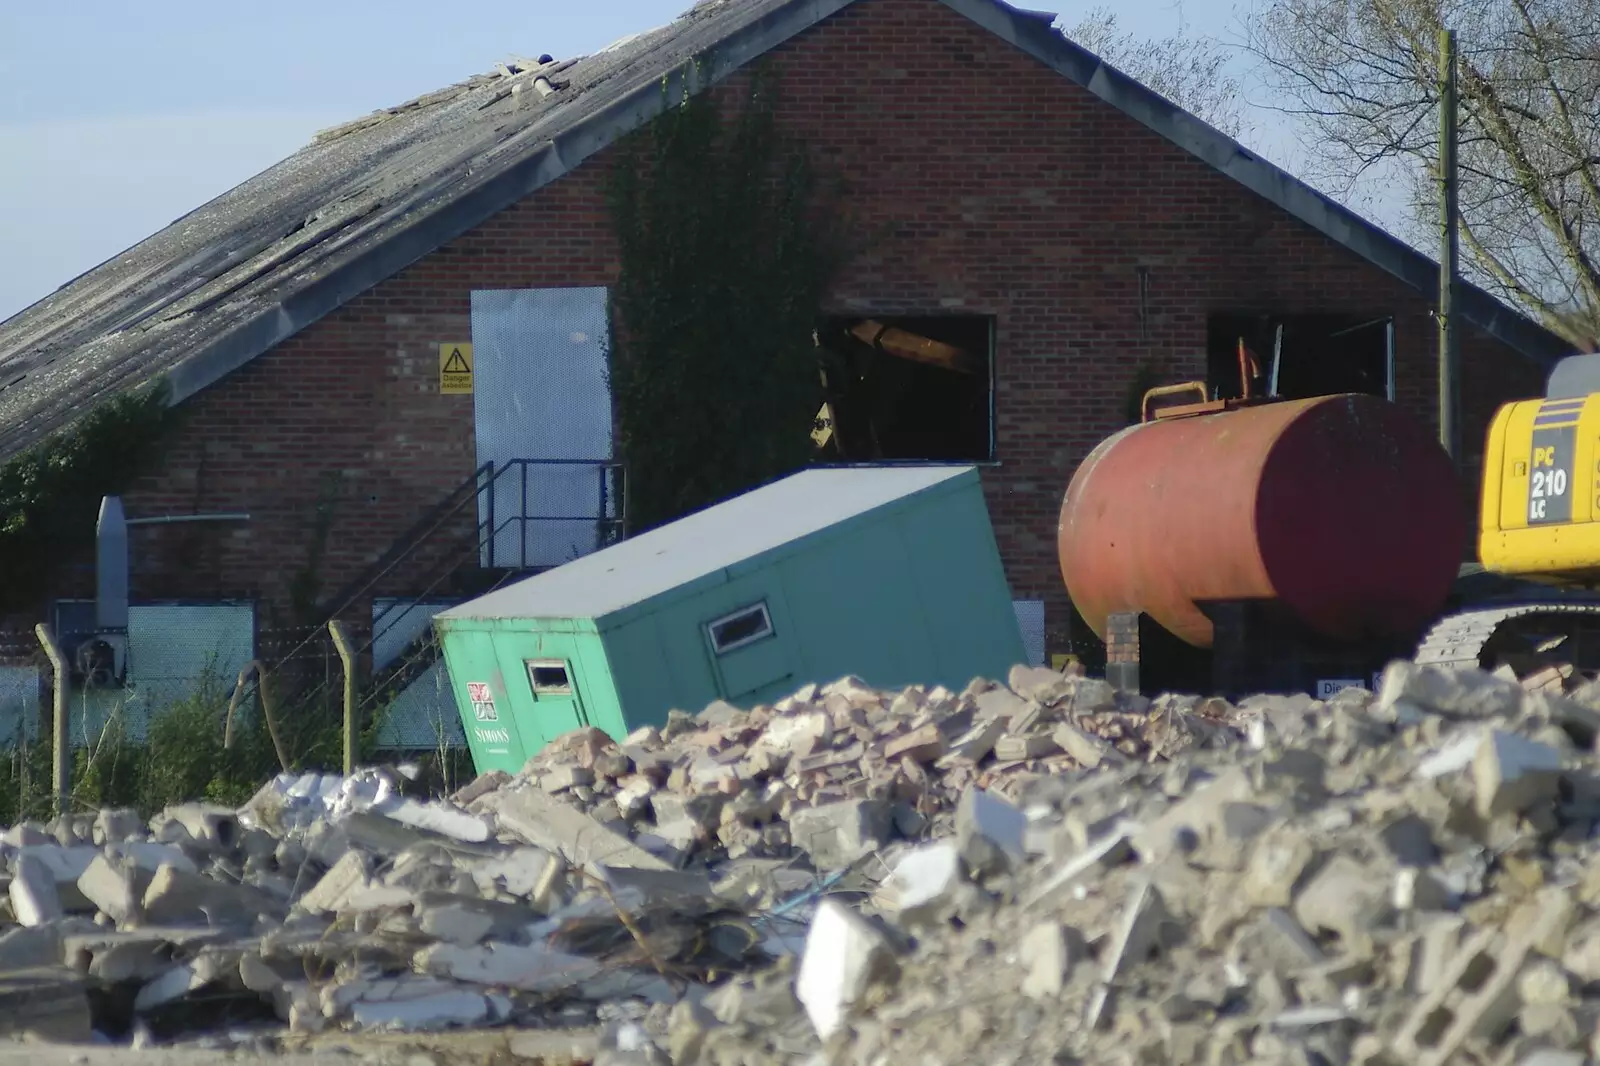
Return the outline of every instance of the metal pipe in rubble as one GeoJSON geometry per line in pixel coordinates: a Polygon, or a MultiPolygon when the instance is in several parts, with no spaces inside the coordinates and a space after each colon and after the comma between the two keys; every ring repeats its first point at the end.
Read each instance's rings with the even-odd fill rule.
{"type": "Polygon", "coordinates": [[[291,767],[277,727],[276,716],[271,704],[268,690],[267,671],[263,663],[258,659],[250,662],[240,671],[230,701],[225,721],[224,750],[231,750],[233,743],[233,722],[237,707],[243,693],[245,684],[253,672],[257,677],[263,712],[271,739],[282,770],[287,773],[291,767]]]}

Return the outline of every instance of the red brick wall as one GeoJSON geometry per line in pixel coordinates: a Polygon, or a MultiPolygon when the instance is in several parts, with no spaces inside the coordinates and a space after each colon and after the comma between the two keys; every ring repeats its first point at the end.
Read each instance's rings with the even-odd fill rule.
{"type": "MultiPolygon", "coordinates": [[[[1434,360],[1429,301],[1221,176],[1045,67],[932,0],[865,0],[775,52],[788,126],[808,139],[820,163],[845,180],[850,208],[865,232],[886,234],[848,268],[833,292],[833,309],[883,313],[961,310],[996,315],[999,461],[984,480],[1015,596],[1044,598],[1053,630],[1067,615],[1053,545],[1060,498],[1078,460],[1121,422],[1124,397],[1136,366],[1149,360],[1167,377],[1204,376],[1206,312],[1234,308],[1396,316],[1400,399],[1433,421],[1434,360]],[[1141,335],[1137,267],[1149,270],[1148,316],[1141,335]]],[[[472,289],[607,284],[617,269],[600,196],[605,154],[381,285],[190,402],[192,421],[163,473],[130,496],[131,511],[248,510],[253,520],[227,530],[203,527],[137,533],[136,595],[259,596],[281,606],[288,578],[307,558],[319,482],[338,475],[340,494],[321,571],[324,592],[349,580],[474,468],[471,398],[436,394],[436,344],[469,337],[469,295],[472,289]]],[[[1479,451],[1486,413],[1503,397],[1536,393],[1541,376],[1487,339],[1468,332],[1463,346],[1469,451],[1479,451]]],[[[419,562],[377,589],[417,592],[419,562]]]]}

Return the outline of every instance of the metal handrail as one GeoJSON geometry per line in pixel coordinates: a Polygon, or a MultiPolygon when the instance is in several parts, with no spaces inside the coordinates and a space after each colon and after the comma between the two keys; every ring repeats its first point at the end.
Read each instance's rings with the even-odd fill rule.
{"type": "Polygon", "coordinates": [[[569,523],[574,522],[593,522],[601,533],[603,541],[612,541],[626,537],[626,469],[624,463],[607,459],[542,459],[519,458],[507,460],[489,473],[487,482],[480,482],[479,495],[486,500],[485,515],[479,526],[493,531],[480,558],[485,569],[528,569],[527,537],[529,522],[569,523]],[[560,514],[529,514],[529,467],[555,467],[600,468],[595,513],[574,515],[560,514]],[[515,468],[519,482],[515,513],[502,516],[500,508],[501,492],[498,488],[501,479],[515,468]],[[499,533],[514,522],[519,530],[518,552],[515,560],[500,560],[497,551],[499,533]]]}

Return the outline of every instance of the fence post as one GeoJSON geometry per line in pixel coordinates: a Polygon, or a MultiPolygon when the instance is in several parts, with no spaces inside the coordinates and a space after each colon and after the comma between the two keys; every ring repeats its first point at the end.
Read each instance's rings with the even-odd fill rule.
{"type": "Polygon", "coordinates": [[[328,629],[342,664],[344,676],[343,745],[343,773],[348,777],[355,769],[356,723],[355,657],[343,625],[336,620],[329,620],[328,629]]]}
{"type": "Polygon", "coordinates": [[[70,788],[70,754],[68,726],[68,692],[71,678],[61,651],[49,626],[40,622],[35,628],[35,633],[53,668],[52,785],[57,815],[67,814],[70,788]]]}

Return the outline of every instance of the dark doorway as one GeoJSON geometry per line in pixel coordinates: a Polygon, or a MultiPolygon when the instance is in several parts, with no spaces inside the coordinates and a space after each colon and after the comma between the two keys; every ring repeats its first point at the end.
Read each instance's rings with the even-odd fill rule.
{"type": "Polygon", "coordinates": [[[1253,376],[1251,394],[1270,394],[1289,399],[1344,393],[1363,393],[1394,400],[1393,317],[1384,316],[1251,314],[1247,312],[1222,312],[1209,315],[1207,325],[1208,386],[1214,399],[1242,396],[1240,345],[1246,350],[1244,362],[1253,376]]]}
{"type": "Polygon", "coordinates": [[[854,462],[898,461],[985,461],[993,458],[993,320],[989,316],[935,315],[931,316],[859,316],[830,318],[819,327],[825,402],[814,438],[825,458],[854,462]]]}

